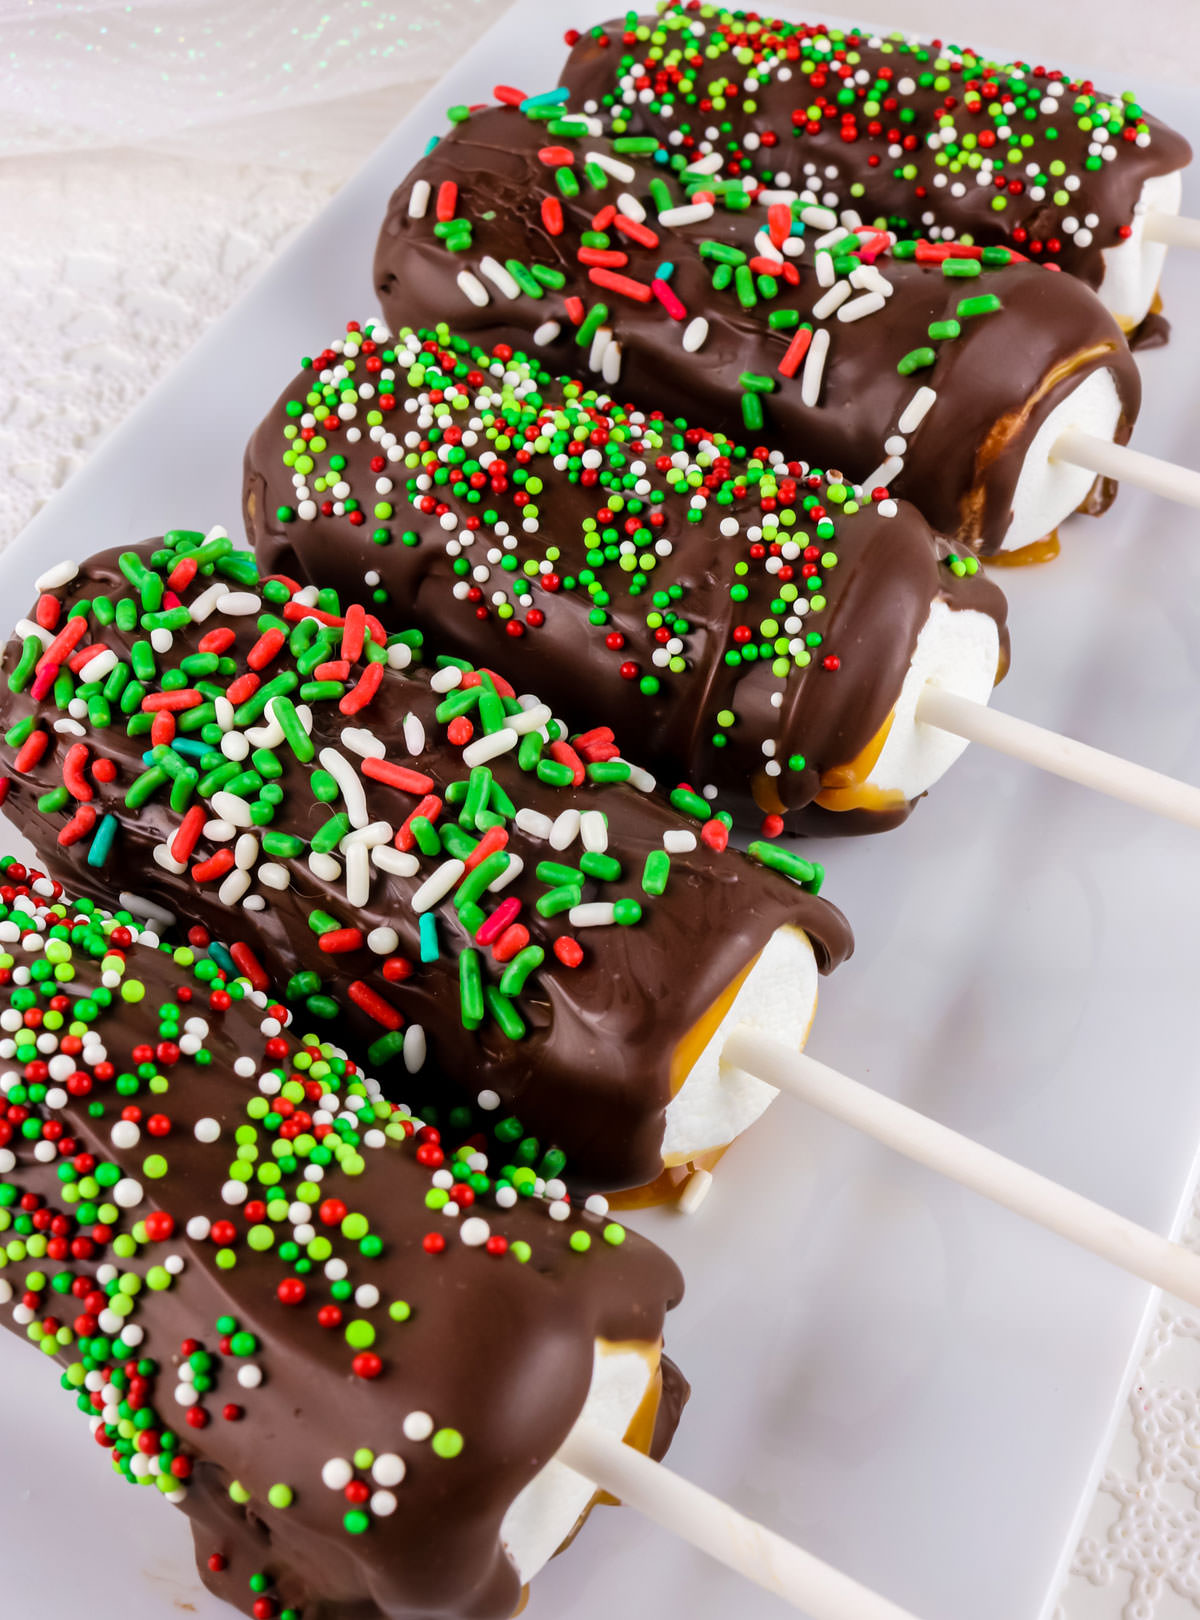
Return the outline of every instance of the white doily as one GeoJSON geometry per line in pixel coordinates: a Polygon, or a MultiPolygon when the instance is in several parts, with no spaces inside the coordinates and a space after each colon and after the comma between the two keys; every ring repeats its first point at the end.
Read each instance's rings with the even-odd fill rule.
{"type": "MultiPolygon", "coordinates": [[[[0,418],[0,545],[5,544],[306,221],[437,76],[451,53],[499,15],[509,0],[424,0],[408,5],[294,1],[285,9],[243,0],[161,0],[156,4],[0,0],[0,337],[17,383],[0,418]]],[[[1055,1620],[1195,1620],[1200,1613],[1200,1319],[1175,1301],[1162,1307],[1055,1620]]],[[[1128,57],[1130,70],[1192,74],[1197,54],[1179,46],[1170,62],[1154,59],[1154,36],[1200,34],[1200,10],[1189,0],[1154,8],[1153,26],[1128,38],[1128,4],[1102,0],[1090,9],[1089,53],[1098,60],[1128,57]]],[[[1011,38],[1038,25],[1049,55],[1078,24],[1069,9],[1047,18],[1036,0],[1011,0],[1001,21],[1011,38]]],[[[905,0],[905,19],[945,33],[947,0],[905,0]]],[[[570,6],[546,0],[547,27],[570,22],[570,6]]],[[[991,22],[960,11],[964,34],[991,22]]],[[[865,4],[857,15],[884,19],[887,6],[865,4]]],[[[1189,1237],[1200,1249],[1200,1210],[1189,1237]]]]}

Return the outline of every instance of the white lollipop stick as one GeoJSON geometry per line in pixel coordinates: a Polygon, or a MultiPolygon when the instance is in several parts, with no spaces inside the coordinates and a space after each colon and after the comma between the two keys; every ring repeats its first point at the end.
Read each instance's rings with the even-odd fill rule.
{"type": "Polygon", "coordinates": [[[1057,438],[1051,451],[1051,459],[1076,465],[1094,473],[1133,484],[1180,504],[1200,507],[1200,473],[1075,428],[1068,428],[1057,438]]]}
{"type": "Polygon", "coordinates": [[[691,1483],[594,1424],[578,1422],[558,1454],[557,1458],[653,1521],[810,1616],[810,1620],[913,1620],[912,1615],[691,1483]]]}
{"type": "Polygon", "coordinates": [[[725,1042],[721,1062],[745,1071],[843,1121],[881,1143],[1193,1305],[1200,1305],[1200,1257],[1166,1238],[1026,1168],[762,1033],[742,1024],[725,1042]]]}
{"type": "Polygon", "coordinates": [[[916,706],[916,719],[1024,761],[1046,771],[1165,818],[1200,829],[1200,788],[1196,787],[932,685],[924,689],[916,706]]]}
{"type": "Polygon", "coordinates": [[[1152,209],[1146,213],[1143,228],[1144,236],[1151,240],[1171,245],[1200,249],[1200,221],[1160,210],[1152,209]]]}

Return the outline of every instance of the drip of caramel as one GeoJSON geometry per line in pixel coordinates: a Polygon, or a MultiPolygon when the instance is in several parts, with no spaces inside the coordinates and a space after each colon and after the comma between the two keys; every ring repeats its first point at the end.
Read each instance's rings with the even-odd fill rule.
{"type": "Polygon", "coordinates": [[[1047,535],[1022,547],[1009,550],[1001,550],[987,556],[984,561],[991,565],[1003,567],[1018,567],[1043,564],[1058,558],[1061,549],[1058,530],[1054,529],[1047,535]]]}
{"type": "Polygon", "coordinates": [[[859,809],[881,811],[894,809],[906,802],[897,790],[879,788],[869,783],[868,779],[878,760],[892,728],[895,716],[894,708],[884,723],[859,754],[846,764],[832,768],[823,774],[821,789],[815,800],[816,804],[830,811],[845,811],[859,809]]]}

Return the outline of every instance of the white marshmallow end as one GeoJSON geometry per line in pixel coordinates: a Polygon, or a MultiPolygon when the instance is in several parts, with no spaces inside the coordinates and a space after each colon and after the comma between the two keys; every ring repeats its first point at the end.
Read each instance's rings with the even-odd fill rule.
{"type": "Polygon", "coordinates": [[[818,971],[809,936],[794,926],[783,926],[772,935],[680,1089],[667,1107],[662,1156],[667,1167],[682,1164],[702,1153],[726,1146],[756,1121],[777,1094],[776,1089],[742,1071],[721,1063],[721,1053],[726,1037],[742,1022],[771,1034],[800,1051],[808,1038],[817,1003],[818,971]]]}
{"type": "Polygon", "coordinates": [[[999,631],[991,616],[971,609],[952,609],[943,601],[935,600],[920,634],[897,702],[886,741],[866,781],[866,786],[910,800],[926,792],[951,766],[967,746],[966,740],[916,720],[917,703],[926,685],[933,685],[979,702],[987,704],[997,675],[999,655],[999,631]]]}
{"type": "MultiPolygon", "coordinates": [[[[526,1486],[509,1507],[501,1524],[500,1539],[523,1584],[528,1584],[571,1534],[597,1491],[594,1483],[557,1460],[551,1460],[526,1486]]],[[[658,1346],[625,1344],[613,1345],[598,1339],[595,1346],[593,1374],[588,1396],[578,1420],[594,1424],[623,1439],[647,1394],[660,1362],[658,1346]]]]}
{"type": "Polygon", "coordinates": [[[1182,200],[1182,172],[1178,170],[1155,176],[1145,182],[1131,221],[1132,235],[1116,246],[1102,251],[1104,274],[1097,293],[1121,325],[1128,331],[1139,325],[1151,308],[1161,275],[1167,250],[1166,244],[1147,238],[1144,229],[1148,211],[1178,215],[1182,200]]]}
{"type": "Polygon", "coordinates": [[[1047,536],[1084,502],[1095,480],[1095,473],[1067,462],[1052,459],[1052,449],[1062,433],[1071,427],[1112,441],[1122,412],[1112,373],[1106,368],[1089,372],[1046,417],[1031,442],[1022,465],[1013,498],[1011,522],[1002,542],[1001,550],[1018,550],[1047,536]]]}

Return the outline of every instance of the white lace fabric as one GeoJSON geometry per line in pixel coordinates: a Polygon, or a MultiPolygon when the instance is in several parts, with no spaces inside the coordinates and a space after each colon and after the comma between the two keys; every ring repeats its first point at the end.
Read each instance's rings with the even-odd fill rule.
{"type": "MultiPolygon", "coordinates": [[[[509,0],[413,0],[408,4],[298,0],[160,0],[156,5],[110,0],[0,0],[0,338],[14,379],[0,415],[0,546],[7,543],[330,195],[463,47],[505,10],[509,0]]],[[[1200,1317],[1177,1302],[1164,1301],[1054,1620],[1194,1620],[1200,1612],[1200,1317]]],[[[1137,70],[1185,77],[1200,54],[1180,46],[1170,60],[1155,55],[1152,29],[1129,38],[1127,4],[1102,0],[1090,9],[1089,55],[1137,70]]],[[[1003,21],[1006,34],[1042,38],[1047,53],[1073,54],[1060,38],[1078,14],[1047,16],[1037,0],[1010,0],[1003,21]]],[[[1177,39],[1200,38],[1200,6],[1165,1],[1152,8],[1177,39]]],[[[904,21],[946,35],[947,0],[906,0],[904,21]]],[[[546,26],[559,30],[572,21],[569,4],[545,0],[546,26]]],[[[888,20],[886,3],[858,5],[859,19],[888,20]]],[[[1188,1238],[1200,1249],[1200,1212],[1188,1238]]]]}

